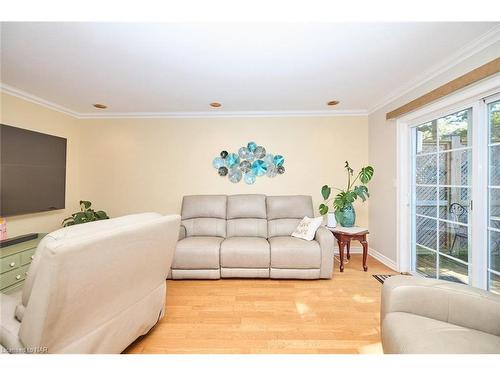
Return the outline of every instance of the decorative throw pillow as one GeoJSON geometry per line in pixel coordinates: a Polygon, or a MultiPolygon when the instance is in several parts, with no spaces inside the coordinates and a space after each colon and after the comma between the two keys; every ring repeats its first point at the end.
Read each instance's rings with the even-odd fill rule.
{"type": "Polygon", "coordinates": [[[291,236],[304,239],[310,241],[314,239],[317,230],[321,225],[324,217],[310,218],[306,216],[301,221],[295,231],[291,235],[291,236]]]}

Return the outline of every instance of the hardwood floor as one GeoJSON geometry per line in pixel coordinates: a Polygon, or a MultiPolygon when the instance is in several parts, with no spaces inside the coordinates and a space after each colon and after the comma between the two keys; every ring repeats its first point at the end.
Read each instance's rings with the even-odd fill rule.
{"type": "Polygon", "coordinates": [[[333,280],[289,280],[227,279],[212,281],[167,281],[167,305],[166,314],[162,321],[145,336],[128,347],[125,353],[240,353],[381,353],[379,318],[381,284],[373,278],[371,274],[396,274],[373,258],[368,259],[369,272],[362,272],[361,255],[353,254],[343,273],[339,272],[336,261],[333,280]]]}

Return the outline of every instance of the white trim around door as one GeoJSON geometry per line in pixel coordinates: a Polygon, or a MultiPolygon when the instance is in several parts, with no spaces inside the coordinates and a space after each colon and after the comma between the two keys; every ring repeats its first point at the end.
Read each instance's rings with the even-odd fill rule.
{"type": "Polygon", "coordinates": [[[413,209],[411,189],[412,173],[412,144],[411,129],[418,125],[467,108],[472,108],[472,151],[472,190],[471,195],[473,206],[470,219],[473,224],[470,235],[472,251],[469,260],[469,284],[483,289],[487,288],[487,254],[488,242],[486,229],[488,221],[487,214],[487,201],[484,197],[488,184],[488,156],[486,150],[488,145],[485,129],[487,121],[485,101],[488,101],[490,96],[500,92],[500,75],[495,76],[456,93],[398,119],[396,123],[397,130],[397,271],[413,273],[414,268],[412,264],[411,241],[414,236],[412,222],[413,209]]]}

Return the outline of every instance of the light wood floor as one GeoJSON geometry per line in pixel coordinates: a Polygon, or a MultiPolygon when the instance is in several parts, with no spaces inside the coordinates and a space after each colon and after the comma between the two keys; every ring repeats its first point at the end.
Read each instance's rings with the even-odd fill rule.
{"type": "Polygon", "coordinates": [[[369,256],[367,273],[362,271],[361,255],[353,254],[343,273],[339,273],[336,261],[333,280],[289,280],[227,279],[212,281],[167,281],[167,303],[166,314],[162,321],[145,336],[139,339],[128,348],[124,353],[241,353],[381,353],[379,318],[381,284],[373,278],[371,274],[393,274],[396,273],[369,256]]]}

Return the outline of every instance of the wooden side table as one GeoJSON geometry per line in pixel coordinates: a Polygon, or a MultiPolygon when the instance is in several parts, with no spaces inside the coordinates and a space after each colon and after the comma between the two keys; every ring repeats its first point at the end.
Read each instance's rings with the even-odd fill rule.
{"type": "Polygon", "coordinates": [[[366,228],[356,227],[349,227],[351,228],[340,227],[332,228],[326,227],[331,230],[337,240],[339,249],[340,257],[340,272],[343,272],[344,268],[344,248],[348,249],[347,250],[347,259],[350,259],[350,243],[352,240],[356,240],[360,242],[363,248],[363,268],[365,272],[368,270],[367,263],[368,247],[368,243],[366,237],[369,232],[366,228]]]}

